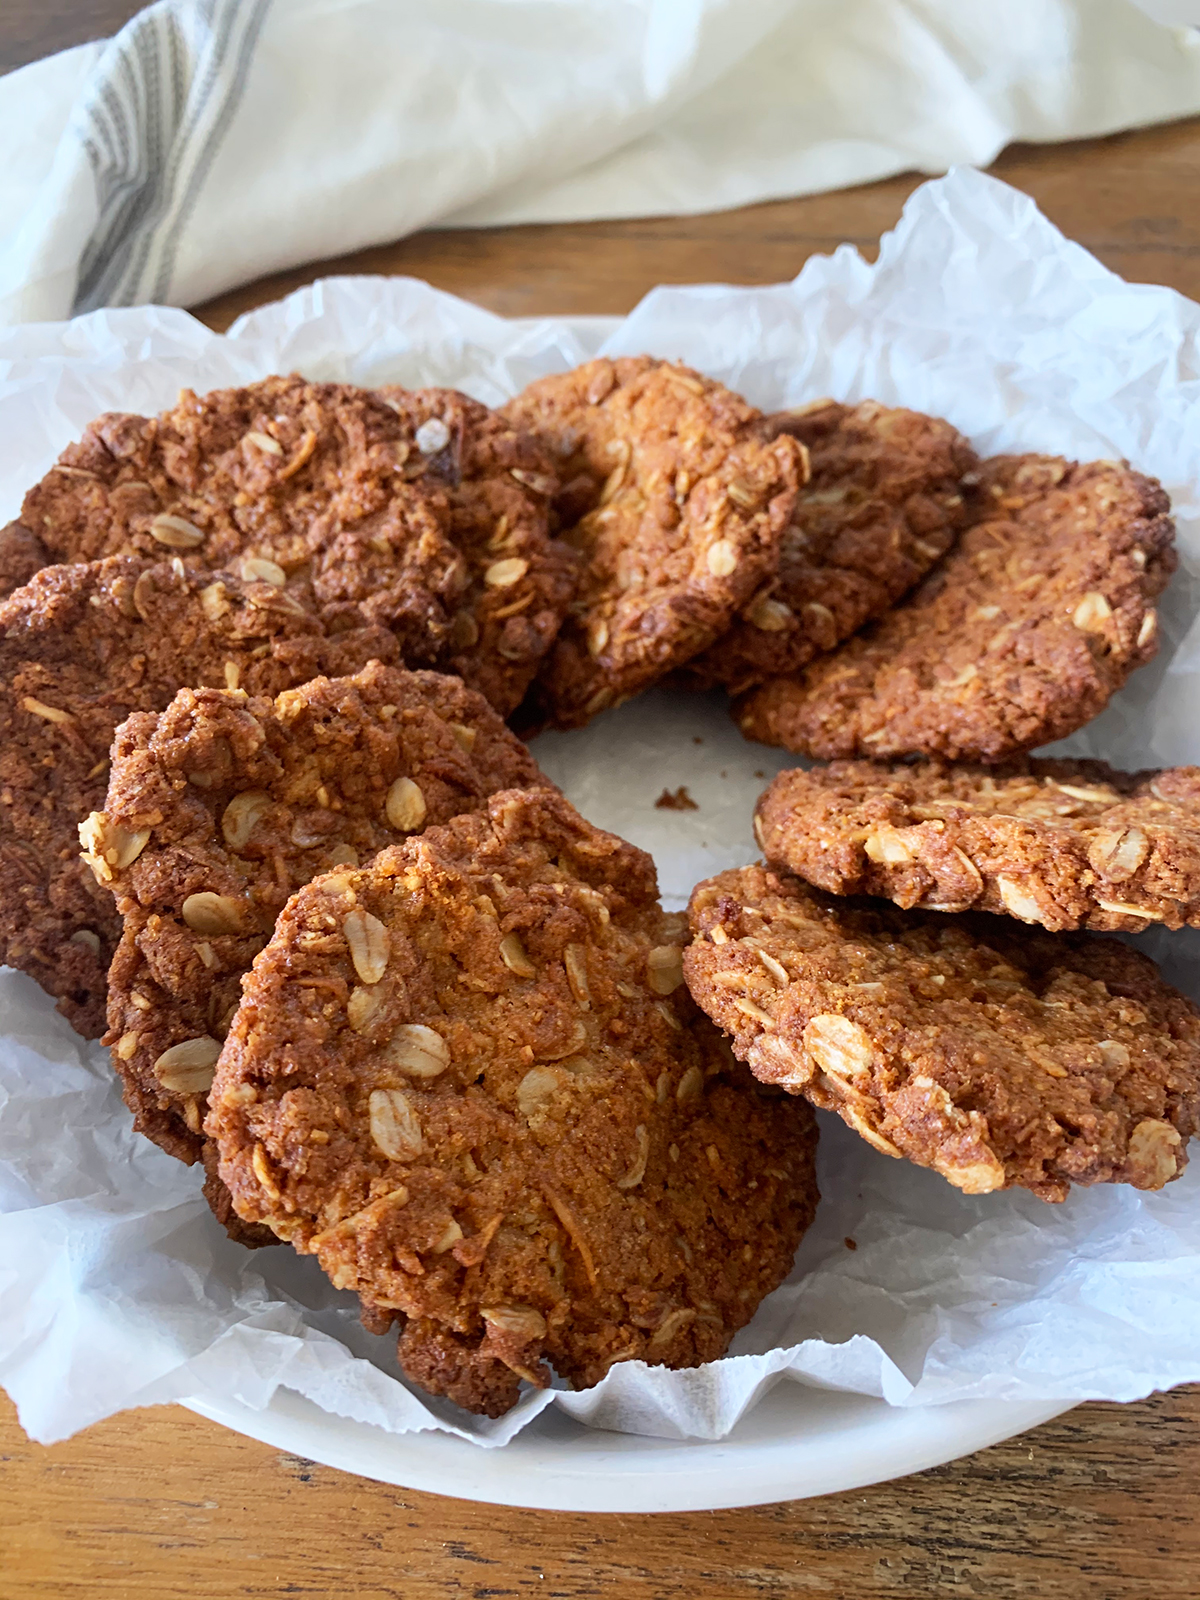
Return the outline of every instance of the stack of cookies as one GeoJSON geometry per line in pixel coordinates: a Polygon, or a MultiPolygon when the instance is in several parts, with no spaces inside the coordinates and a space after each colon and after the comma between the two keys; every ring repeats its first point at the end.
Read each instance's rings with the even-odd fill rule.
{"type": "MultiPolygon", "coordinates": [[[[691,999],[682,979],[683,918],[663,913],[650,857],[580,818],[503,721],[525,699],[579,596],[585,561],[560,531],[560,463],[531,430],[452,391],[361,390],[276,377],[244,389],[182,399],[162,417],[103,416],[26,497],[20,519],[0,535],[0,852],[5,862],[0,957],[36,977],[82,1034],[105,1037],[139,1129],[180,1160],[201,1165],[212,1211],[246,1246],[291,1242],[358,1298],[368,1327],[397,1330],[402,1367],[429,1390],[492,1416],[512,1406],[523,1382],[593,1384],[621,1359],[685,1367],[716,1358],[785,1275],[816,1207],[814,1116],[807,1104],[757,1082],[691,999]]],[[[747,441],[741,471],[792,502],[797,447],[747,441]]],[[[737,507],[726,532],[747,560],[769,515],[737,507]]]]}
{"type": "Polygon", "coordinates": [[[403,1369],[426,1389],[493,1417],[513,1405],[523,1382],[592,1384],[623,1359],[685,1367],[716,1358],[786,1274],[816,1207],[814,1105],[835,1109],[877,1149],[933,1167],[971,1194],[1019,1184],[1055,1200],[1074,1182],[1119,1180],[1154,1189],[1179,1173],[1200,1109],[1200,1015],[1127,945],[1083,931],[1200,923],[1200,776],[1028,761],[1023,752],[1081,726],[1157,647],[1154,603],[1174,565],[1166,496],[1127,466],[1022,456],[982,462],[947,422],[877,405],[821,402],[772,417],[689,369],[646,357],[598,362],[536,383],[497,413],[453,391],[364,390],[285,377],[197,397],[158,417],[103,416],[63,455],[0,536],[0,958],[37,978],[80,1032],[108,1043],[138,1129],[183,1161],[203,1164],[208,1202],[234,1238],[311,1253],[377,1332],[395,1327],[403,1369]],[[783,775],[761,800],[756,827],[767,862],[698,885],[688,927],[661,908],[651,859],[583,819],[541,772],[514,729],[572,728],[662,681],[683,691],[725,686],[746,735],[836,762],[783,775]]]}
{"type": "Polygon", "coordinates": [[[1166,499],[1157,485],[1115,462],[1082,467],[1036,457],[992,459],[970,475],[971,521],[955,547],[908,599],[836,650],[745,693],[735,710],[746,733],[814,757],[856,757],[779,775],[758,804],[754,830],[768,864],[722,874],[694,890],[685,974],[693,994],[756,1074],[837,1113],[879,1151],[932,1168],[971,1195],[1019,1185],[1050,1201],[1065,1199],[1072,1183],[1125,1182],[1149,1191],[1180,1175],[1200,1113],[1200,1013],[1131,945],[1078,929],[1129,932],[1200,925],[1200,768],[1124,774],[1096,761],[1032,760],[1025,751],[1080,728],[1156,647],[1156,600],[1174,565],[1166,499]]]}

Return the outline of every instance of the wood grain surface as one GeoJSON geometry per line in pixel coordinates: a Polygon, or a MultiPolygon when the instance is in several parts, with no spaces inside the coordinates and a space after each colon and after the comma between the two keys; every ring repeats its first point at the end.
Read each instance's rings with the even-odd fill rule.
{"type": "Polygon", "coordinates": [[[176,1409],[126,1414],[48,1450],[26,1443],[0,1396],[0,1594],[6,1600],[268,1600],[295,1595],[347,1600],[447,1600],[537,1596],[545,1600],[697,1600],[738,1596],[890,1600],[977,1596],[1010,1600],[1196,1600],[1200,1569],[1200,1395],[1176,1392],[1133,1406],[1092,1405],[960,1462],[865,1491],[735,1511],[654,1516],[541,1513],[466,1503],[371,1483],[249,1441],[176,1409]]]}
{"type": "MultiPolygon", "coordinates": [[[[125,1414],[51,1449],[27,1442],[7,1401],[0,1400],[0,1600],[242,1600],[301,1595],[356,1600],[537,1596],[574,1600],[605,1594],[660,1600],[751,1595],[897,1600],[900,1596],[977,1596],[1048,1600],[1194,1600],[1200,1592],[1200,1386],[1123,1407],[1091,1404],[1004,1445],[918,1476],[858,1492],[741,1511],[652,1517],[543,1514],[477,1505],[381,1486],[275,1452],[175,1408],[125,1414]]],[[[870,254],[920,179],[908,175],[858,189],[701,217],[471,231],[434,230],[351,257],[295,269],[197,308],[218,329],[242,311],[330,271],[412,274],[504,313],[625,312],[656,282],[769,282],[793,276],[809,255],[849,240],[870,254]]],[[[997,174],[1029,193],[1056,223],[1128,279],[1165,283],[1200,299],[1200,121],[1066,146],[1011,149],[995,164],[997,174]]],[[[112,30],[134,9],[118,0],[0,0],[0,69],[112,30]]]]}
{"type": "MultiPolygon", "coordinates": [[[[894,226],[920,175],[908,174],[871,185],[708,215],[490,229],[428,230],[396,243],[284,272],[214,299],[195,310],[212,328],[224,329],[242,312],[320,277],[340,273],[402,274],[422,279],[506,315],[569,313],[626,313],[656,284],[711,282],[768,283],[791,279],[809,256],[850,242],[873,260],[880,234],[894,226]]],[[[1165,284],[1200,299],[1200,120],[1067,145],[1011,147],[992,167],[994,174],[1030,195],[1055,224],[1128,280],[1165,284]]]]}

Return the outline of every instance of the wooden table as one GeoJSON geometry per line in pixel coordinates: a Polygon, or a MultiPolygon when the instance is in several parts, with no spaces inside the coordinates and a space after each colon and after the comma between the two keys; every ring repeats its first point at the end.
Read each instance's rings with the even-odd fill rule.
{"type": "MultiPolygon", "coordinates": [[[[1123,1407],[1097,1403],[964,1461],[863,1492],[739,1511],[655,1517],[543,1514],[479,1506],[373,1484],[269,1449],[174,1408],[122,1415],[49,1450],[29,1443],[0,1396],[0,1600],[162,1600],[307,1595],[352,1600],[533,1596],[578,1600],[603,1593],[656,1600],[687,1596],[822,1596],[871,1600],[948,1595],[1079,1600],[1193,1600],[1200,1591],[1200,1386],[1123,1407]]],[[[869,253],[919,179],[904,177],[862,188],[707,217],[481,231],[432,231],[343,260],[307,266],[221,297],[197,311],[213,327],[328,270],[412,274],[502,312],[624,312],[654,283],[715,280],[767,282],[793,276],[808,255],[850,239],[869,253]]],[[[1068,146],[1012,149],[994,170],[1032,195],[1054,221],[1126,278],[1167,284],[1200,299],[1200,121],[1068,146]]],[[[6,0],[0,11],[0,69],[110,30],[135,8],[125,0],[6,0]]]]}

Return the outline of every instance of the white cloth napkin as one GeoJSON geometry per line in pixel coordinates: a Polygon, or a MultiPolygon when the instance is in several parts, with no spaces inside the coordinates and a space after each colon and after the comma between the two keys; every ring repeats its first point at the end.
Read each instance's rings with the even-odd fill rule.
{"type": "Polygon", "coordinates": [[[722,0],[159,0],[109,42],[84,46],[0,78],[0,323],[57,319],[106,304],[193,303],[272,270],[397,238],[434,222],[453,225],[697,212],[861,182],[906,169],[937,173],[956,163],[987,164],[1010,140],[1061,140],[1176,118],[1200,110],[1200,35],[1177,24],[1200,20],[1200,0],[1143,0],[1156,22],[1130,0],[722,0]]]}

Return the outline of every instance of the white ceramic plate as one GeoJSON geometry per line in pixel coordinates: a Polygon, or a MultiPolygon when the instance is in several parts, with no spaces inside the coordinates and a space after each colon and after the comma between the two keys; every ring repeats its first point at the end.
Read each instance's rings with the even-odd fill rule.
{"type": "MultiPolygon", "coordinates": [[[[38,1070],[36,1103],[25,1098],[13,1138],[17,1205],[5,1239],[23,1295],[5,1297],[10,1382],[39,1436],[56,1437],[97,1413],[97,1367],[107,1409],[137,1403],[145,1348],[156,1401],[201,1389],[195,1410],[279,1448],[400,1486],[532,1508],[631,1511],[731,1507],[849,1489],[930,1467],[1013,1435],[1067,1408],[1067,1402],[975,1400],[918,1408],[782,1381],[723,1440],[686,1442],[582,1427],[549,1410],[501,1451],[433,1432],[386,1431],[318,1408],[316,1397],[344,1410],[348,1382],[366,1415],[402,1415],[380,1384],[363,1386],[343,1354],[277,1336],[295,1310],[284,1282],[265,1327],[244,1316],[236,1267],[210,1304],[194,1291],[214,1262],[202,1215],[161,1220],[168,1180],[145,1172],[85,1117],[76,1160],[61,1144],[63,1094],[94,1110],[94,1082],[38,1070]],[[64,1301],[57,1346],[38,1335],[51,1298],[64,1301]],[[229,1396],[264,1392],[272,1382],[296,1383],[258,1411],[229,1396]],[[137,1214],[130,1224],[106,1203],[126,1184],[137,1214]],[[104,1204],[78,1208],[82,1172],[104,1204]],[[21,1141],[44,1125],[59,1164],[50,1170],[43,1140],[21,1141]],[[194,1370],[221,1343],[219,1376],[194,1370]],[[61,1244],[63,1207],[74,1230],[61,1244]]],[[[870,394],[955,418],[985,451],[1046,447],[1082,457],[1128,454],[1169,483],[1180,514],[1180,540],[1195,569],[1198,465],[1187,421],[1192,367],[1179,365],[1180,304],[1153,290],[1123,287],[1035,218],[1026,201],[973,174],[926,187],[874,269],[847,255],[812,263],[795,290],[663,289],[621,331],[622,348],[676,354],[775,405],[816,393],[870,394]]],[[[875,1367],[902,1400],[908,1373],[922,1372],[925,1394],[1012,1392],[1128,1398],[1196,1377],[1196,1191],[1200,1170],[1155,1197],[1090,1190],[1050,1209],[1017,1191],[981,1202],[904,1163],[891,1163],[836,1127],[823,1142],[826,1201],[803,1248],[801,1325],[766,1308],[747,1354],[786,1347],[793,1370],[877,1392],[875,1367]]],[[[204,388],[295,367],[355,382],[466,382],[493,401],[551,365],[571,364],[596,343],[601,324],[507,325],[404,280],[341,280],[317,286],[245,318],[236,338],[216,339],[173,312],[114,312],[68,330],[12,330],[0,343],[15,359],[0,381],[6,424],[0,483],[17,496],[29,466],[104,408],[160,409],[183,380],[204,388]]],[[[754,795],[787,756],[747,745],[724,713],[701,698],[650,694],[584,730],[539,741],[538,758],[589,817],[654,852],[668,903],[678,906],[696,880],[756,854],[748,823],[754,795]],[[701,809],[682,813],[655,809],[656,794],[685,783],[701,809]]],[[[1130,766],[1194,759],[1195,657],[1182,652],[1168,675],[1149,671],[1085,734],[1085,750],[1130,766]]],[[[726,1366],[698,1405],[673,1395],[703,1433],[737,1381],[760,1394],[757,1370],[726,1366]]],[[[1182,582],[1163,612],[1163,634],[1177,643],[1195,618],[1195,589],[1182,582]]],[[[1168,978],[1194,982],[1194,944],[1172,935],[1168,978]]],[[[639,1417],[610,1399],[609,1424],[639,1417]]]]}
{"type": "Polygon", "coordinates": [[[501,1449],[485,1449],[434,1431],[396,1436],[378,1428],[329,1415],[292,1391],[280,1390],[263,1411],[225,1400],[189,1399],[188,1409],[261,1441],[322,1464],[395,1485],[464,1499],[544,1510],[587,1512],[665,1512],[714,1510],[808,1497],[861,1487],[930,1468],[1011,1437],[1072,1408],[1060,1402],[969,1401],[939,1406],[894,1407],[873,1398],[819,1390],[782,1382],[721,1441],[678,1442],[586,1428],[550,1409],[501,1449]]]}

